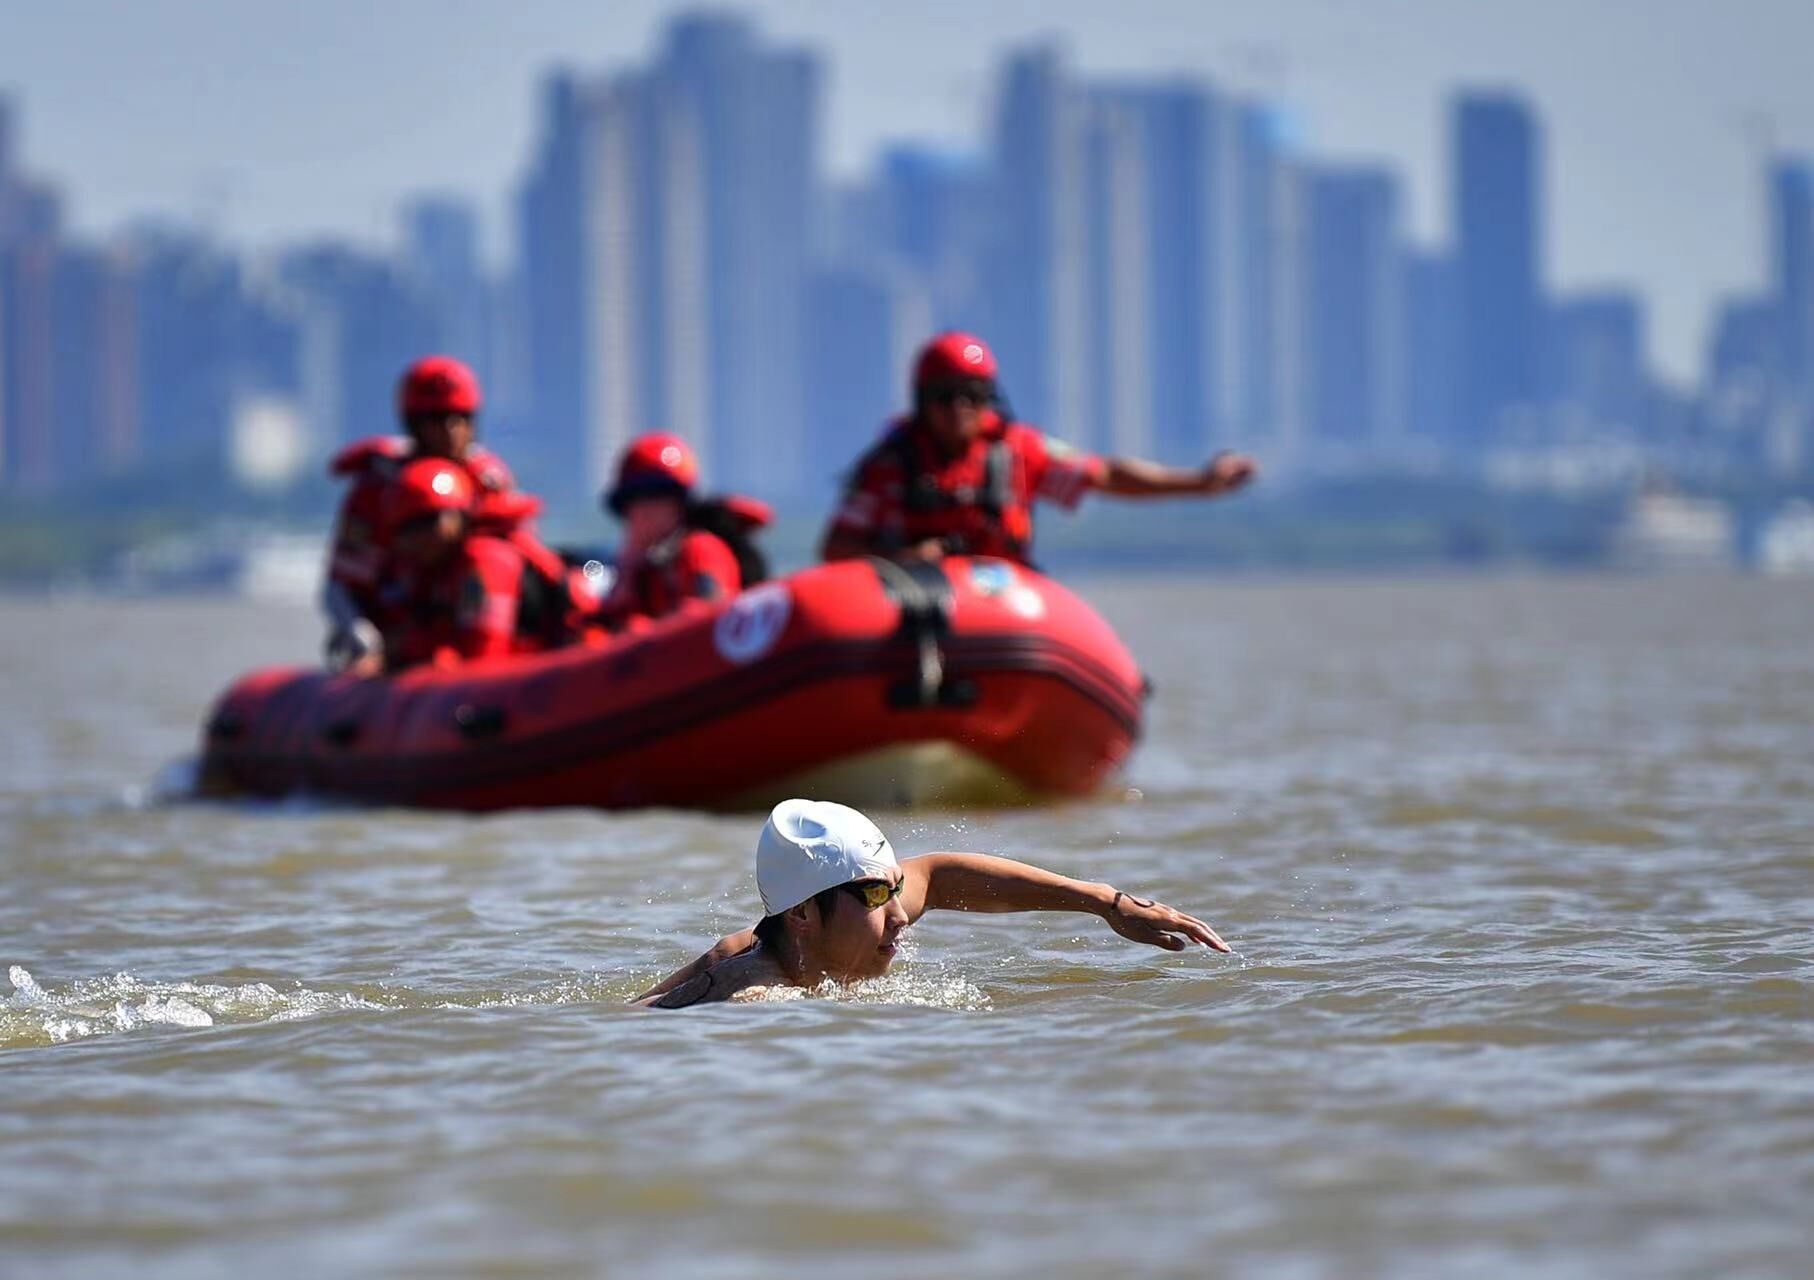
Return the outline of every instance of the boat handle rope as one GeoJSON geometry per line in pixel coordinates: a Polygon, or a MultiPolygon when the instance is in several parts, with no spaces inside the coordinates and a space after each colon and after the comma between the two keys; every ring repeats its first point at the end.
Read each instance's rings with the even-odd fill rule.
{"type": "Polygon", "coordinates": [[[938,565],[922,565],[912,569],[881,557],[871,557],[870,563],[888,594],[898,602],[902,628],[915,640],[917,660],[917,680],[912,705],[931,707],[941,704],[945,683],[944,657],[939,637],[949,626],[948,606],[950,582],[938,565]]]}

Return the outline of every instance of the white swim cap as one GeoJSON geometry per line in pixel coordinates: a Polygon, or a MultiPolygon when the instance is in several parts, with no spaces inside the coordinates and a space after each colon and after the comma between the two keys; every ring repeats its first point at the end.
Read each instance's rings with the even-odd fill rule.
{"type": "Polygon", "coordinates": [[[759,837],[756,853],[757,884],[765,915],[775,915],[801,903],[824,890],[863,879],[892,879],[898,864],[887,839],[870,819],[852,808],[831,802],[791,799],[776,805],[759,837]]]}

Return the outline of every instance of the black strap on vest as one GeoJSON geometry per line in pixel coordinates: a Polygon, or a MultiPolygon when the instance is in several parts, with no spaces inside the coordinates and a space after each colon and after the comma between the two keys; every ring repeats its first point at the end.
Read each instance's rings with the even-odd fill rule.
{"type": "MultiPolygon", "coordinates": [[[[937,514],[963,507],[974,507],[984,513],[1000,538],[1024,560],[1029,550],[1024,540],[1013,535],[1007,528],[1003,515],[1013,503],[1013,456],[1005,438],[991,442],[986,453],[983,483],[979,488],[964,487],[950,492],[939,487],[934,478],[921,464],[919,451],[910,428],[895,431],[882,447],[892,453],[902,470],[905,508],[909,513],[921,515],[937,514]]],[[[962,535],[949,535],[946,540],[949,553],[962,554],[969,550],[962,535]]]]}
{"type": "Polygon", "coordinates": [[[566,579],[553,580],[525,556],[520,580],[516,635],[536,638],[549,648],[562,646],[567,640],[567,617],[574,604],[566,579]]]}
{"type": "Polygon", "coordinates": [[[743,590],[766,580],[771,572],[766,556],[754,540],[750,525],[730,511],[721,500],[709,498],[688,504],[685,519],[686,528],[707,532],[717,537],[729,547],[737,563],[743,590]]]}

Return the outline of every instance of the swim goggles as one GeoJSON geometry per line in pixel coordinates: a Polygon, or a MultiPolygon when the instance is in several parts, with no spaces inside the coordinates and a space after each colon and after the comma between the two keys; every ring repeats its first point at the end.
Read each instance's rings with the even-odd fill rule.
{"type": "Polygon", "coordinates": [[[861,900],[868,909],[872,910],[882,907],[902,892],[905,881],[904,875],[900,880],[891,882],[878,880],[851,882],[837,886],[861,900]]]}

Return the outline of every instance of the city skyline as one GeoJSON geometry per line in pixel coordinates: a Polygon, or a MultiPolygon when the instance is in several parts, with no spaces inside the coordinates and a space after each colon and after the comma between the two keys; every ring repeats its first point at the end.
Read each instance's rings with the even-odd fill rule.
{"type": "Polygon", "coordinates": [[[69,226],[69,192],[32,162],[7,98],[0,110],[0,480],[29,493],[181,459],[215,468],[290,411],[293,458],[304,464],[385,426],[394,371],[423,350],[455,350],[476,365],[487,387],[487,431],[561,504],[598,489],[631,436],[661,426],[694,440],[710,480],[790,503],[821,497],[904,398],[901,369],[932,329],[969,328],[996,345],[1015,410],[1075,446],[1184,464],[1229,446],[1262,452],[1276,472],[1487,471],[1507,449],[1543,466],[1612,450],[1624,467],[1747,468],[1793,476],[1814,452],[1814,183],[1805,159],[1782,154],[1752,180],[1771,192],[1765,288],[1721,295],[1705,378],[1684,389],[1656,378],[1651,300],[1633,280],[1559,289],[1542,268],[1552,235],[1551,125],[1529,96],[1487,85],[1457,91],[1443,102],[1446,244],[1433,249],[1413,236],[1406,175],[1393,164],[1327,156],[1306,141],[1288,104],[1197,76],[1094,75],[1053,40],[1012,48],[991,69],[990,118],[973,154],[912,141],[887,148],[858,179],[830,173],[822,151],[830,63],[814,45],[781,38],[745,11],[686,11],[665,24],[659,45],[637,64],[552,68],[536,86],[537,125],[520,161],[503,269],[484,261],[479,207],[437,183],[398,204],[395,247],[319,235],[251,256],[204,229],[137,229],[101,240],[69,226]]]}
{"type": "MultiPolygon", "coordinates": [[[[1755,3],[1733,18],[1678,4],[1527,5],[1510,15],[1406,0],[1357,8],[1296,0],[1272,6],[1219,6],[1212,18],[1169,0],[1133,0],[1109,14],[1064,0],[1032,10],[929,3],[859,21],[839,7],[779,0],[741,4],[775,40],[812,47],[828,65],[824,129],[830,172],[844,178],[875,162],[887,140],[916,139],[975,153],[985,144],[994,66],[1009,45],[1058,31],[1084,74],[1109,78],[1190,72],[1239,92],[1279,95],[1307,127],[1310,150],[1335,162],[1388,164],[1402,173],[1404,221],[1417,249],[1439,243],[1448,221],[1441,105],[1457,86],[1514,87],[1534,102],[1549,134],[1550,239],[1538,271],[1549,287],[1570,290],[1636,283],[1652,307],[1654,363],[1678,384],[1699,377],[1720,300],[1762,284],[1758,123],[1772,117],[1784,149],[1814,146],[1814,94],[1788,52],[1814,38],[1814,16],[1791,4],[1755,3]]],[[[604,13],[549,1],[499,10],[460,4],[435,6],[436,22],[420,23],[421,6],[397,5],[375,13],[329,4],[304,11],[180,0],[151,12],[109,10],[102,22],[80,5],[11,13],[0,49],[0,80],[25,104],[29,163],[70,190],[73,224],[91,234],[141,215],[201,219],[244,248],[328,236],[395,245],[397,206],[419,190],[447,188],[478,203],[493,258],[510,237],[503,219],[533,137],[534,82],[558,60],[597,72],[644,61],[679,4],[631,0],[604,13]],[[414,56],[401,62],[383,52],[407,39],[414,56]],[[90,75],[106,79],[109,94],[87,91],[90,75]]]]}

